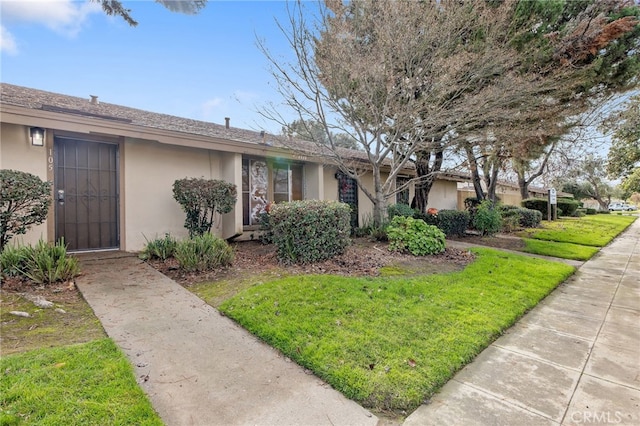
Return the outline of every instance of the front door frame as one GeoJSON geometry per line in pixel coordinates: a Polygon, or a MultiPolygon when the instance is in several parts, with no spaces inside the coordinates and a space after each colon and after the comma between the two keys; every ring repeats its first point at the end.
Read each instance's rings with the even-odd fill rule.
{"type": "Polygon", "coordinates": [[[58,234],[57,223],[57,203],[55,189],[57,185],[56,176],[58,165],[56,161],[58,157],[56,139],[70,139],[103,144],[117,145],[116,152],[116,169],[117,205],[116,210],[117,242],[117,246],[108,248],[79,250],[69,250],[78,252],[124,250],[124,235],[123,230],[125,229],[124,198],[124,173],[123,169],[124,159],[124,138],[110,135],[99,135],[56,130],[50,133],[51,135],[48,145],[48,176],[50,181],[53,182],[52,189],[52,207],[50,210],[49,231],[55,240],[58,234]]]}

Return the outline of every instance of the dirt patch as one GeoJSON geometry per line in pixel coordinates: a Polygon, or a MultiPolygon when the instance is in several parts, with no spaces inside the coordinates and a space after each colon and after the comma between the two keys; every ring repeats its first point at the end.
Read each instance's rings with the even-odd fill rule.
{"type": "Polygon", "coordinates": [[[73,283],[58,283],[46,286],[37,286],[30,282],[14,278],[3,280],[0,290],[0,346],[2,355],[26,351],[39,348],[51,347],[86,342],[106,336],[100,323],[73,283]],[[32,299],[36,296],[53,303],[53,307],[41,308],[28,299],[30,295],[32,299]],[[11,314],[12,311],[24,312],[30,316],[26,317],[11,314]]]}

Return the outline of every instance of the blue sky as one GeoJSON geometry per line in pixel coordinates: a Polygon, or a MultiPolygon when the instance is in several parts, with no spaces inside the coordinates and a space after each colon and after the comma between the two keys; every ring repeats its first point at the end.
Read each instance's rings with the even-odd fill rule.
{"type": "Polygon", "coordinates": [[[173,13],[153,1],[122,0],[140,25],[131,28],[121,18],[105,16],[98,4],[82,1],[60,0],[0,0],[1,32],[0,81],[8,83],[86,98],[97,94],[101,101],[157,112],[224,124],[224,117],[231,117],[231,126],[279,133],[280,125],[262,118],[256,111],[269,102],[277,103],[281,100],[274,87],[274,81],[268,70],[269,63],[256,46],[256,37],[263,38],[271,51],[286,58],[290,53],[284,37],[275,20],[287,23],[287,4],[283,1],[231,1],[211,0],[197,16],[173,13]]]}

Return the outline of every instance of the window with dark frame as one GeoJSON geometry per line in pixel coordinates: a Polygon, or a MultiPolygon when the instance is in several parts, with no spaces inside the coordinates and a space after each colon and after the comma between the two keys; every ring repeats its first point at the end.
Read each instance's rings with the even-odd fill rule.
{"type": "Polygon", "coordinates": [[[263,159],[242,159],[242,190],[243,226],[259,226],[259,217],[270,201],[277,203],[304,199],[303,165],[280,162],[271,163],[263,159]]]}
{"type": "Polygon", "coordinates": [[[410,179],[405,177],[398,177],[396,180],[396,188],[404,188],[396,193],[396,203],[401,204],[410,205],[409,194],[409,189],[408,184],[410,179]]]}

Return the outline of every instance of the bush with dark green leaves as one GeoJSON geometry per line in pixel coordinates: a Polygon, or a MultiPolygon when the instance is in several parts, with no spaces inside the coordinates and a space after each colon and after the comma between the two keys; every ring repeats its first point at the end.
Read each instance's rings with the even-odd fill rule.
{"type": "Polygon", "coordinates": [[[522,201],[521,203],[522,207],[530,209],[539,211],[542,215],[542,217],[547,217],[548,213],[547,209],[548,207],[548,203],[547,199],[543,198],[530,198],[522,201]]]}
{"type": "Polygon", "coordinates": [[[542,214],[536,210],[510,205],[499,205],[499,209],[503,223],[503,230],[510,228],[514,229],[518,227],[529,228],[538,227],[542,219],[542,214]]]}
{"type": "Polygon", "coordinates": [[[499,208],[502,224],[502,232],[511,232],[515,230],[520,227],[520,213],[517,208],[504,208],[507,207],[513,207],[511,206],[499,206],[499,208]]]}
{"type": "Polygon", "coordinates": [[[520,217],[520,226],[527,228],[534,228],[539,226],[543,217],[542,213],[536,210],[524,208],[519,208],[518,210],[520,217]]]}
{"type": "Polygon", "coordinates": [[[567,198],[558,198],[557,200],[558,214],[559,216],[561,211],[563,215],[568,216],[576,216],[577,209],[579,208],[581,203],[575,199],[567,198]]]}
{"type": "Polygon", "coordinates": [[[230,265],[233,262],[234,254],[233,250],[226,241],[209,233],[207,233],[178,242],[175,249],[174,256],[182,270],[189,271],[206,271],[230,265]]]}
{"type": "Polygon", "coordinates": [[[387,207],[388,219],[390,222],[395,216],[412,217],[416,212],[416,210],[405,204],[400,203],[398,204],[392,204],[387,207]]]}
{"type": "Polygon", "coordinates": [[[348,204],[331,201],[305,200],[277,204],[273,205],[269,213],[273,232],[273,241],[277,248],[277,258],[284,263],[310,263],[322,261],[344,253],[350,242],[351,225],[350,224],[351,212],[348,204]]]}
{"type": "Polygon", "coordinates": [[[470,213],[466,211],[450,210],[444,209],[438,212],[436,226],[443,231],[446,236],[461,236],[465,234],[470,222],[470,213]]]}
{"type": "Polygon", "coordinates": [[[496,207],[494,203],[489,200],[485,200],[480,203],[477,209],[475,216],[473,219],[473,226],[484,235],[492,235],[500,231],[502,224],[500,211],[496,207]]]}
{"type": "Polygon", "coordinates": [[[395,216],[387,228],[387,233],[390,244],[389,249],[393,251],[408,252],[416,256],[430,255],[440,253],[445,250],[445,235],[440,229],[433,225],[429,225],[421,219],[416,219],[412,217],[407,217],[395,216]]]}
{"type": "Polygon", "coordinates": [[[173,192],[174,198],[181,206],[186,214],[185,226],[189,232],[189,236],[192,237],[209,233],[214,222],[214,213],[223,214],[230,212],[235,205],[237,198],[237,192],[236,185],[220,180],[213,179],[193,178],[177,179],[173,185],[173,192]]]}
{"type": "Polygon", "coordinates": [[[14,235],[23,234],[33,225],[37,225],[45,221],[51,201],[51,186],[49,182],[43,181],[37,176],[26,172],[3,169],[0,173],[0,251],[14,235]]]}
{"type": "Polygon", "coordinates": [[[421,211],[416,211],[413,216],[414,219],[420,219],[422,220],[429,225],[438,226],[438,214],[419,212],[421,211]]]}
{"type": "Polygon", "coordinates": [[[593,208],[586,208],[586,214],[589,215],[595,215],[597,212],[597,210],[593,208]]]}

